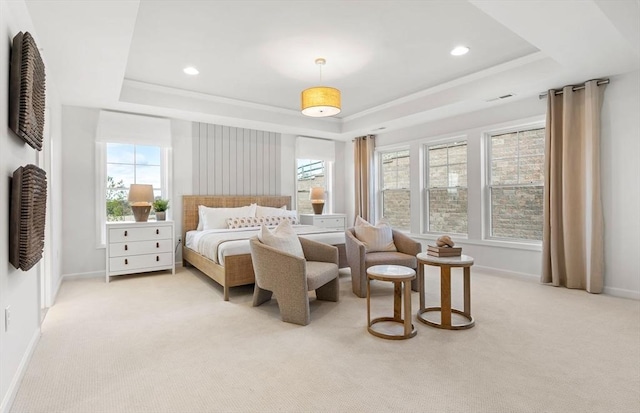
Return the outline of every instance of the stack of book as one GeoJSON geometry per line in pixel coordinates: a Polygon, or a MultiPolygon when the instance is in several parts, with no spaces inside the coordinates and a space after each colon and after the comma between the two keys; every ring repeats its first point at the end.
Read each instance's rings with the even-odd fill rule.
{"type": "Polygon", "coordinates": [[[454,257],[461,256],[462,248],[460,247],[441,247],[430,245],[428,245],[427,250],[427,255],[438,257],[454,257]]]}

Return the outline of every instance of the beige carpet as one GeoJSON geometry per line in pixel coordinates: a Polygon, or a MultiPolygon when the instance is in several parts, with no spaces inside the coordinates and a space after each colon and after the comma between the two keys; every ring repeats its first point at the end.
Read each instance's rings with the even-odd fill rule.
{"type": "MultiPolygon", "coordinates": [[[[280,322],[276,301],[252,309],[252,287],[232,288],[230,303],[222,301],[222,289],[196,270],[181,269],[176,275],[162,274],[116,278],[108,285],[100,278],[64,282],[56,304],[50,309],[42,329],[42,335],[13,405],[12,413],[61,412],[423,412],[640,412],[640,302],[540,285],[532,281],[497,276],[472,270],[472,310],[477,326],[467,331],[442,331],[414,321],[419,297],[413,293],[413,319],[419,334],[406,341],[389,341],[372,336],[366,329],[366,301],[352,295],[348,272],[341,275],[341,302],[335,303],[311,301],[311,324],[305,327],[280,322]]],[[[373,284],[374,316],[392,311],[391,283],[373,284]]],[[[436,305],[439,288],[437,270],[429,267],[427,304],[436,305]]],[[[461,273],[454,272],[454,305],[460,305],[461,273]]]]}

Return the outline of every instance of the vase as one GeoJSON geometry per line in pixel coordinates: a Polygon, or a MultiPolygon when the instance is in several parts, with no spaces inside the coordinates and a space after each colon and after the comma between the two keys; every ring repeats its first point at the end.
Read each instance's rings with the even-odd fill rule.
{"type": "Polygon", "coordinates": [[[156,211],[156,220],[159,221],[165,221],[166,219],[166,211],[156,211]]]}

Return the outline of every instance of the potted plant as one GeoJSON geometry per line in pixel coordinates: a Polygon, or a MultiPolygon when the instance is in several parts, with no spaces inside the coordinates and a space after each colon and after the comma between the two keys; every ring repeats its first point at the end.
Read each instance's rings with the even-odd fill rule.
{"type": "Polygon", "coordinates": [[[153,208],[156,213],[156,220],[159,221],[164,221],[166,218],[166,210],[170,207],[168,206],[169,200],[158,198],[153,203],[153,208]]]}

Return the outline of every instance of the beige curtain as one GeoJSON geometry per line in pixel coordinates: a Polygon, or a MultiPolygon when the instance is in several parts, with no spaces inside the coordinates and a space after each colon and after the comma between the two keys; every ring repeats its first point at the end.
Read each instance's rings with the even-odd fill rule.
{"type": "Polygon", "coordinates": [[[600,188],[600,115],[605,85],[599,86],[595,80],[586,83],[584,88],[564,87],[562,91],[550,90],[548,94],[546,129],[543,247],[543,264],[541,281],[553,285],[586,290],[591,293],[602,293],[604,267],[603,222],[600,188]]]}
{"type": "Polygon", "coordinates": [[[368,221],[373,217],[373,196],[374,152],[375,144],[373,135],[369,135],[355,138],[354,143],[355,188],[355,217],[359,216],[368,221]]]}

